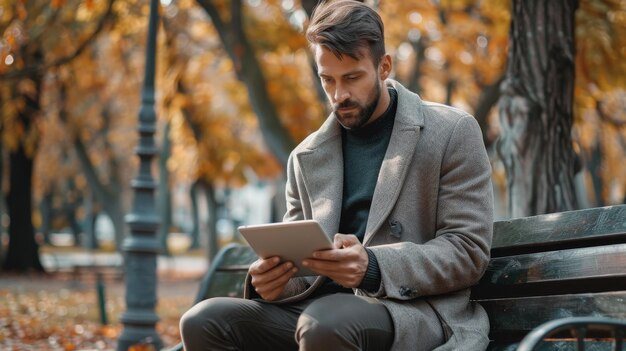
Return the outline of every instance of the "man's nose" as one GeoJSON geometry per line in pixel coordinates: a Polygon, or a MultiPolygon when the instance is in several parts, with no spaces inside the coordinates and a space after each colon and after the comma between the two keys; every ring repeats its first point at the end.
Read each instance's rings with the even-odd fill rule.
{"type": "Polygon", "coordinates": [[[336,104],[337,103],[341,103],[350,98],[350,94],[349,91],[342,86],[338,84],[336,88],[334,96],[336,104]]]}

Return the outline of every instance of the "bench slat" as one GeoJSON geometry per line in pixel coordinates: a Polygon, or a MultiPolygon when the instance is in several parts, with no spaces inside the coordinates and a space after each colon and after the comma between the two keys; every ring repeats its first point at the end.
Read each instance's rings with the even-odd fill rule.
{"type": "Polygon", "coordinates": [[[626,243],[626,205],[618,205],[557,213],[494,222],[494,236],[492,246],[492,257],[527,252],[553,250],[559,248],[575,247],[621,243],[626,243]]]}
{"type": "Polygon", "coordinates": [[[602,246],[546,252],[495,258],[491,260],[486,272],[478,285],[473,288],[473,298],[487,298],[544,295],[622,290],[626,290],[626,243],[617,245],[602,246]]]}
{"type": "Polygon", "coordinates": [[[238,267],[246,266],[246,270],[249,265],[257,259],[257,257],[253,250],[249,246],[239,245],[238,246],[234,246],[225,252],[217,269],[228,269],[227,267],[233,266],[238,267]]]}
{"type": "Polygon", "coordinates": [[[579,294],[501,299],[477,301],[485,308],[490,319],[492,337],[498,340],[505,340],[509,338],[520,338],[539,325],[545,322],[559,318],[568,317],[591,316],[600,316],[619,319],[626,319],[626,291],[621,291],[587,294],[579,294]]]}

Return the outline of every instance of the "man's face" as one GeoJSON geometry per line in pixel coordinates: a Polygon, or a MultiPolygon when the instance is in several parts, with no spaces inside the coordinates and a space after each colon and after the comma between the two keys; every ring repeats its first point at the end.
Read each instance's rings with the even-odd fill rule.
{"type": "Polygon", "coordinates": [[[346,129],[357,129],[379,117],[384,111],[385,106],[381,107],[380,101],[382,80],[368,53],[360,60],[356,60],[349,56],[345,55],[340,59],[324,46],[316,45],[314,51],[318,72],[324,89],[331,104],[338,122],[346,129]]]}

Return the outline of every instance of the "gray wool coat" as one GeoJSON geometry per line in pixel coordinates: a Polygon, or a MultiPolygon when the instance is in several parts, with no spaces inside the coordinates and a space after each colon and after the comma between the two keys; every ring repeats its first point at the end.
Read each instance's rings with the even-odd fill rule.
{"type": "MultiPolygon", "coordinates": [[[[426,335],[420,334],[420,323],[434,322],[423,320],[425,308],[434,310],[444,331],[446,343],[435,350],[485,350],[488,344],[489,321],[481,306],[469,300],[470,286],[477,283],[487,267],[492,236],[493,202],[490,165],[478,124],[474,118],[465,112],[448,106],[424,101],[395,81],[389,80],[385,83],[392,86],[398,91],[398,105],[391,139],[382,164],[374,193],[363,244],[375,254],[380,267],[382,281],[379,291],[372,294],[355,288],[355,294],[378,298],[388,308],[396,330],[392,350],[415,350],[426,335]]],[[[288,161],[286,194],[287,206],[284,221],[316,219],[331,237],[338,231],[342,200],[343,171],[341,128],[332,114],[321,127],[293,150],[288,161]]],[[[291,278],[278,303],[288,303],[305,298],[323,282],[321,277],[291,278]]],[[[248,276],[244,297],[250,298],[251,287],[248,276]]]]}

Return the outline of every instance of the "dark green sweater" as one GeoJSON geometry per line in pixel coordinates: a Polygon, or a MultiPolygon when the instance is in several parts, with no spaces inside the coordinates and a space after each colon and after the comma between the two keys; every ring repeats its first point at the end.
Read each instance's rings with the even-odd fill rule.
{"type": "MultiPolygon", "coordinates": [[[[342,146],[344,167],[342,208],[339,232],[345,234],[355,234],[362,243],[365,232],[373,195],[381,165],[389,143],[395,119],[397,104],[397,92],[393,89],[389,89],[391,99],[388,109],[375,121],[356,130],[342,129],[342,146]]],[[[367,248],[369,263],[367,271],[359,288],[373,292],[377,291],[380,285],[380,273],[376,256],[367,248]]],[[[352,292],[351,289],[343,288],[328,278],[324,285],[317,290],[315,295],[326,293],[341,292],[352,292]]]]}

